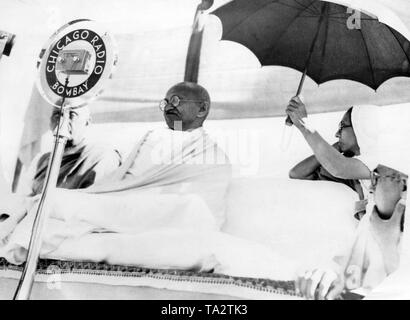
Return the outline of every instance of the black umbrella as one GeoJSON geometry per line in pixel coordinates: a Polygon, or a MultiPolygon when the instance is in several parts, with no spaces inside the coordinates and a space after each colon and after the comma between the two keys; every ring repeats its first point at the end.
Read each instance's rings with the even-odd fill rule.
{"type": "MultiPolygon", "coordinates": [[[[222,39],[234,41],[242,44],[251,50],[257,57],[262,65],[279,65],[293,68],[303,73],[296,95],[300,95],[306,75],[311,78],[318,84],[337,79],[346,79],[356,81],[366,85],[376,90],[381,84],[392,77],[401,76],[410,77],[410,43],[402,34],[387,24],[380,22],[378,18],[370,13],[359,12],[360,16],[360,22],[353,15],[358,13],[343,5],[320,0],[235,0],[217,9],[213,13],[221,19],[223,26],[222,39]]],[[[389,19],[382,19],[384,21],[393,19],[390,11],[389,19]]],[[[292,124],[288,117],[287,123],[292,124]]]]}

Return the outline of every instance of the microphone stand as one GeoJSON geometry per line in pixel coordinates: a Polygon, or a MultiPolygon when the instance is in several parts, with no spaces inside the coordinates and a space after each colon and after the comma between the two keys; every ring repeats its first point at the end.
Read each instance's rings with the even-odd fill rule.
{"type": "Polygon", "coordinates": [[[42,237],[46,220],[47,220],[49,212],[48,203],[48,197],[52,196],[57,187],[58,178],[61,165],[62,158],[67,140],[70,136],[69,129],[69,114],[70,108],[64,106],[66,98],[66,91],[69,81],[69,75],[67,75],[65,82],[64,91],[60,108],[60,114],[57,129],[54,135],[54,147],[50,156],[45,181],[40,200],[38,205],[30,239],[26,262],[24,266],[23,272],[13,299],[16,300],[28,300],[30,296],[35,278],[36,271],[42,244],[42,237]]]}

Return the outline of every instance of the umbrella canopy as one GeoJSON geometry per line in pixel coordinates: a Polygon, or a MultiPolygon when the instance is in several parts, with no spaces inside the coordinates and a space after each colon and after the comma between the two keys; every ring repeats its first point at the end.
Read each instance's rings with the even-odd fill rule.
{"type": "Polygon", "coordinates": [[[398,18],[389,10],[377,10],[379,16],[373,15],[371,8],[361,8],[360,17],[357,12],[350,10],[344,5],[334,3],[360,3],[352,0],[329,1],[311,0],[234,0],[212,12],[222,20],[223,28],[222,39],[238,42],[250,49],[257,57],[262,65],[276,65],[290,67],[305,73],[318,84],[337,79],[346,79],[360,82],[376,90],[384,82],[392,77],[403,76],[410,77],[410,43],[403,34],[405,28],[398,18]],[[391,26],[379,21],[392,21],[391,25],[400,26],[400,32],[391,26]],[[384,13],[387,17],[380,17],[384,13]]]}

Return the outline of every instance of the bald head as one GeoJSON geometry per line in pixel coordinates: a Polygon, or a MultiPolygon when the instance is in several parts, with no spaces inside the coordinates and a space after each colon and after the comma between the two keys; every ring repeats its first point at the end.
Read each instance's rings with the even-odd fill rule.
{"type": "Polygon", "coordinates": [[[205,88],[195,83],[189,82],[181,82],[171,87],[166,94],[167,105],[164,110],[164,117],[169,128],[174,129],[181,129],[184,131],[192,130],[202,126],[203,123],[207,117],[210,109],[210,98],[209,94],[205,88]]]}
{"type": "Polygon", "coordinates": [[[180,82],[169,89],[169,91],[171,90],[175,90],[187,93],[188,94],[196,99],[202,100],[209,103],[210,105],[210,97],[208,91],[202,86],[198,84],[191,82],[180,82]]]}

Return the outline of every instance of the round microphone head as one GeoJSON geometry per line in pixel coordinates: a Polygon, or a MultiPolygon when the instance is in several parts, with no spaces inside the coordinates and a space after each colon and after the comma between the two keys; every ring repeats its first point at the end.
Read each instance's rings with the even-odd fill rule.
{"type": "Polygon", "coordinates": [[[63,98],[73,108],[77,108],[85,105],[98,96],[106,85],[106,82],[111,78],[116,66],[118,58],[115,41],[104,27],[93,21],[86,19],[79,19],[68,23],[57,30],[51,37],[41,51],[37,65],[38,70],[37,83],[40,92],[43,96],[52,106],[60,107],[59,101],[63,98]]]}

